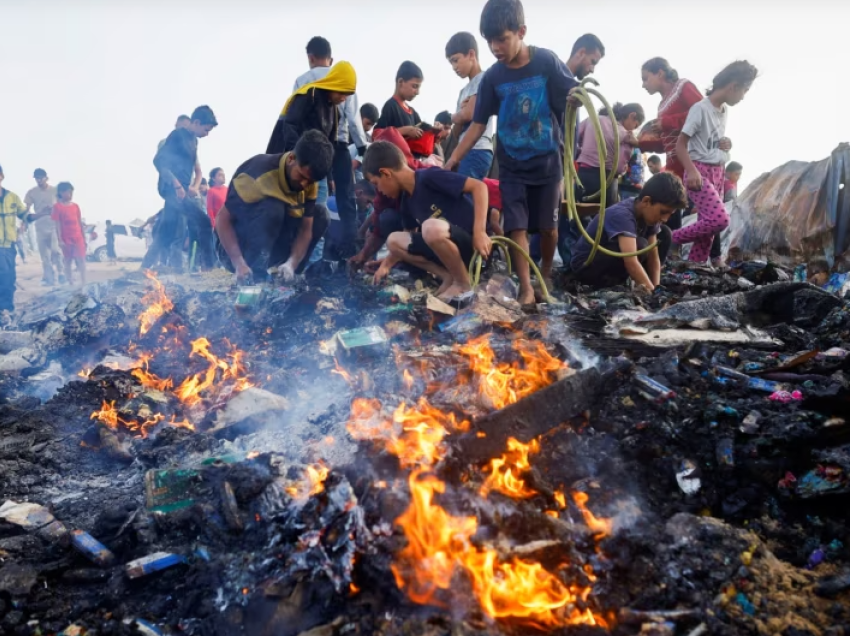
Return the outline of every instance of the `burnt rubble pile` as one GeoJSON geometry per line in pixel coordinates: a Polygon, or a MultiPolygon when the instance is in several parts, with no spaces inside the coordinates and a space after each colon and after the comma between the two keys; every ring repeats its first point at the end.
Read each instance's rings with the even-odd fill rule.
{"type": "Polygon", "coordinates": [[[673,264],[656,293],[645,297],[624,288],[591,293],[561,281],[560,300],[527,315],[516,305],[511,279],[495,274],[480,288],[471,307],[460,310],[434,302],[423,282],[397,271],[383,290],[340,276],[247,293],[222,275],[150,278],[141,274],[87,289],[85,295],[49,295],[22,313],[15,331],[0,332],[0,634],[366,635],[559,634],[850,634],[850,555],[847,517],[850,512],[850,304],[769,266],[748,263],[725,273],[673,264]]]}

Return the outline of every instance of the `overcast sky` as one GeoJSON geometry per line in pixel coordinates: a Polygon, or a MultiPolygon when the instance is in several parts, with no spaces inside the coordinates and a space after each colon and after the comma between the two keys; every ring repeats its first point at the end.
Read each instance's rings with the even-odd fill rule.
{"type": "MultiPolygon", "coordinates": [[[[220,165],[230,175],[244,159],[264,151],[273,126],[296,76],[308,69],[304,47],[310,36],[321,35],[331,40],[335,59],[351,61],[357,71],[359,99],[381,106],[393,93],[395,69],[407,58],[418,63],[426,75],[420,97],[412,104],[427,121],[441,110],[453,110],[463,82],[453,74],[444,56],[445,42],[458,30],[477,34],[483,0],[432,0],[425,2],[370,0],[297,3],[284,0],[111,0],[0,0],[2,80],[0,100],[0,161],[6,176],[4,186],[22,195],[33,185],[32,170],[45,167],[53,184],[69,179],[76,188],[75,197],[87,220],[147,218],[161,208],[152,161],[158,142],[170,132],[177,115],[209,103],[221,125],[199,144],[203,172],[220,165]]],[[[651,56],[665,56],[680,73],[704,89],[727,62],[746,58],[762,73],[743,103],[731,109],[727,134],[734,142],[732,158],[744,164],[744,183],[788,160],[816,160],[826,157],[839,142],[850,140],[850,118],[845,114],[850,94],[845,73],[850,3],[833,0],[714,1],[710,2],[595,0],[591,2],[526,0],[527,42],[552,49],[565,60],[575,39],[584,32],[595,32],[606,45],[606,55],[597,69],[600,90],[611,100],[642,102],[648,116],[655,116],[659,99],[641,89],[640,65],[651,56]]],[[[483,67],[495,61],[479,36],[483,67]]]]}

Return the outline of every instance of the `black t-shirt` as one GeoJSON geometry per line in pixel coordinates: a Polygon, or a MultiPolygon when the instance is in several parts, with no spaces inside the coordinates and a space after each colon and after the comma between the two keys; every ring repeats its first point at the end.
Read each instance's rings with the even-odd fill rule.
{"type": "Polygon", "coordinates": [[[193,179],[195,163],[197,159],[198,139],[191,131],[180,128],[172,131],[166,139],[164,144],[158,151],[154,159],[154,164],[160,174],[159,189],[161,196],[173,190],[173,179],[177,179],[187,190],[193,179]]]}
{"type": "Polygon", "coordinates": [[[399,128],[406,126],[415,126],[421,122],[419,115],[412,107],[409,113],[399,100],[394,96],[387,101],[382,108],[379,120],[375,125],[375,129],[380,129],[392,127],[399,128]]]}
{"type": "Polygon", "coordinates": [[[414,190],[412,194],[403,194],[401,201],[401,211],[405,227],[420,225],[429,218],[441,218],[452,224],[472,233],[474,224],[474,207],[470,196],[464,194],[463,190],[467,177],[438,167],[416,170],[414,190]]]}
{"type": "Polygon", "coordinates": [[[497,140],[496,147],[500,180],[506,182],[539,185],[556,182],[562,179],[563,134],[562,129],[569,91],[577,85],[565,65],[553,52],[546,49],[531,47],[531,61],[522,68],[513,69],[497,62],[485,72],[478,93],[473,121],[485,125],[491,116],[497,116],[497,140]]]}

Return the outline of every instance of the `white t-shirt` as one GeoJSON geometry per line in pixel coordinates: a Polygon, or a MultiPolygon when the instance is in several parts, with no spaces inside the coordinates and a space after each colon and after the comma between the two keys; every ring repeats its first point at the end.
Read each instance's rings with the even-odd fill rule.
{"type": "Polygon", "coordinates": [[[729,153],[718,148],[720,139],[724,137],[727,119],[727,108],[725,104],[718,110],[707,97],[692,106],[681,132],[689,136],[688,152],[692,161],[715,165],[725,165],[729,160],[729,153]]]}
{"type": "MultiPolygon", "coordinates": [[[[469,82],[460,92],[457,107],[458,113],[461,108],[461,104],[469,97],[477,95],[482,80],[484,76],[483,70],[469,82]]],[[[478,140],[473,149],[489,150],[493,151],[493,144],[492,139],[495,133],[495,117],[491,117],[488,121],[486,129],[482,137],[478,140]]],[[[466,134],[466,130],[460,135],[461,141],[466,134]]]]}

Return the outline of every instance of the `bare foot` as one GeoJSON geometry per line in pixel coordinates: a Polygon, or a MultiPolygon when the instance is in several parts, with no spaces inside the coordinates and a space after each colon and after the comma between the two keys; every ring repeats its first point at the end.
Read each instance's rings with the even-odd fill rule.
{"type": "Polygon", "coordinates": [[[440,286],[434,295],[440,298],[448,289],[452,287],[454,280],[452,277],[446,277],[442,282],[440,286]]]}
{"type": "Polygon", "coordinates": [[[471,287],[458,284],[452,284],[437,297],[445,302],[449,302],[460,295],[471,291],[471,287]]]}
{"type": "Polygon", "coordinates": [[[520,291],[517,299],[521,306],[529,305],[535,303],[535,293],[533,287],[526,290],[520,289],[520,291]]]}

